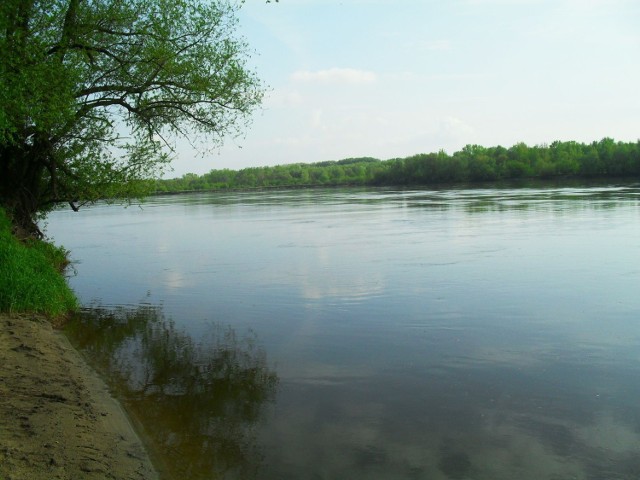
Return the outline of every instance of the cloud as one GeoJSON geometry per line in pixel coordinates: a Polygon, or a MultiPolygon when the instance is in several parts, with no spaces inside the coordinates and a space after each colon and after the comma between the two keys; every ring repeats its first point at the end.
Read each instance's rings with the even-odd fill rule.
{"type": "Polygon", "coordinates": [[[393,82],[401,81],[414,82],[439,81],[456,81],[471,82],[486,79],[490,79],[496,75],[489,73],[475,73],[471,72],[465,73],[418,73],[410,71],[398,71],[384,74],[384,79],[393,82]]]}
{"type": "Polygon", "coordinates": [[[302,94],[297,91],[279,90],[267,95],[263,104],[266,107],[274,107],[278,108],[297,107],[304,103],[304,98],[302,94]]]}
{"type": "Polygon", "coordinates": [[[442,134],[447,136],[456,138],[461,137],[467,137],[475,133],[475,129],[460,119],[452,116],[448,116],[440,121],[439,129],[442,134]]]}
{"type": "Polygon", "coordinates": [[[367,84],[374,83],[377,79],[376,74],[369,71],[347,68],[331,68],[329,69],[314,71],[298,71],[293,73],[291,77],[293,81],[298,82],[340,83],[345,84],[367,84]]]}

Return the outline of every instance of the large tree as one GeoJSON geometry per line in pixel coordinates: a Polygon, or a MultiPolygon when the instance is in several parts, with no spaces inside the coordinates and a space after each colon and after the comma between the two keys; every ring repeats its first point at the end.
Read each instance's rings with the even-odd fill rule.
{"type": "Polygon", "coordinates": [[[1,0],[0,5],[0,203],[12,216],[17,227],[37,234],[35,218],[62,202],[68,202],[72,208],[99,198],[126,197],[137,194],[141,181],[156,175],[169,160],[173,139],[184,134],[192,140],[202,136],[209,146],[219,144],[225,135],[239,133],[262,98],[263,88],[256,76],[247,66],[248,46],[236,35],[238,2],[223,0],[1,0]]]}

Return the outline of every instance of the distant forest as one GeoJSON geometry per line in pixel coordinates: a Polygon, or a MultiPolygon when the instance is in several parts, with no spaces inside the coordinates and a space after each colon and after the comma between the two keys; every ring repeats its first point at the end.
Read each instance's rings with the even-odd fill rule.
{"type": "Polygon", "coordinates": [[[589,144],[556,141],[548,145],[528,146],[521,142],[509,148],[469,145],[451,155],[443,151],[386,160],[364,157],[307,164],[301,163],[273,166],[247,168],[240,170],[213,170],[203,175],[187,174],[179,178],[157,181],[156,189],[158,193],[190,191],[284,187],[355,185],[386,186],[409,186],[527,179],[640,177],[640,140],[634,143],[617,142],[609,137],[589,144]]]}

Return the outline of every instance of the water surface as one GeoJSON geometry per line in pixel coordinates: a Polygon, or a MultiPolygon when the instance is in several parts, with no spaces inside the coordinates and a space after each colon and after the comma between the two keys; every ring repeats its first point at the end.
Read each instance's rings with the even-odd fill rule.
{"type": "Polygon", "coordinates": [[[104,371],[153,442],[166,475],[181,478],[336,479],[349,478],[406,479],[640,479],[640,214],[639,185],[613,185],[588,188],[457,189],[427,190],[343,189],[201,194],[155,197],[139,207],[97,205],[77,212],[57,211],[49,216],[47,233],[72,251],[77,275],[69,280],[86,308],[70,329],[70,335],[104,371]]]}

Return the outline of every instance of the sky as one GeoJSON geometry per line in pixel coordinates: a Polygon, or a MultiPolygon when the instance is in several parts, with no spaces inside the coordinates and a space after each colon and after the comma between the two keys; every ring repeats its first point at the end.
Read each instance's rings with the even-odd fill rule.
{"type": "Polygon", "coordinates": [[[387,159],[443,150],[451,154],[469,144],[509,147],[519,142],[533,145],[572,140],[586,143],[608,137],[621,141],[640,140],[640,0],[284,0],[268,4],[263,0],[247,0],[239,12],[239,33],[248,41],[252,54],[248,64],[268,86],[264,101],[241,138],[226,138],[224,146],[203,155],[184,142],[179,142],[169,179],[189,172],[200,174],[216,169],[314,162],[364,156],[387,159]]]}

